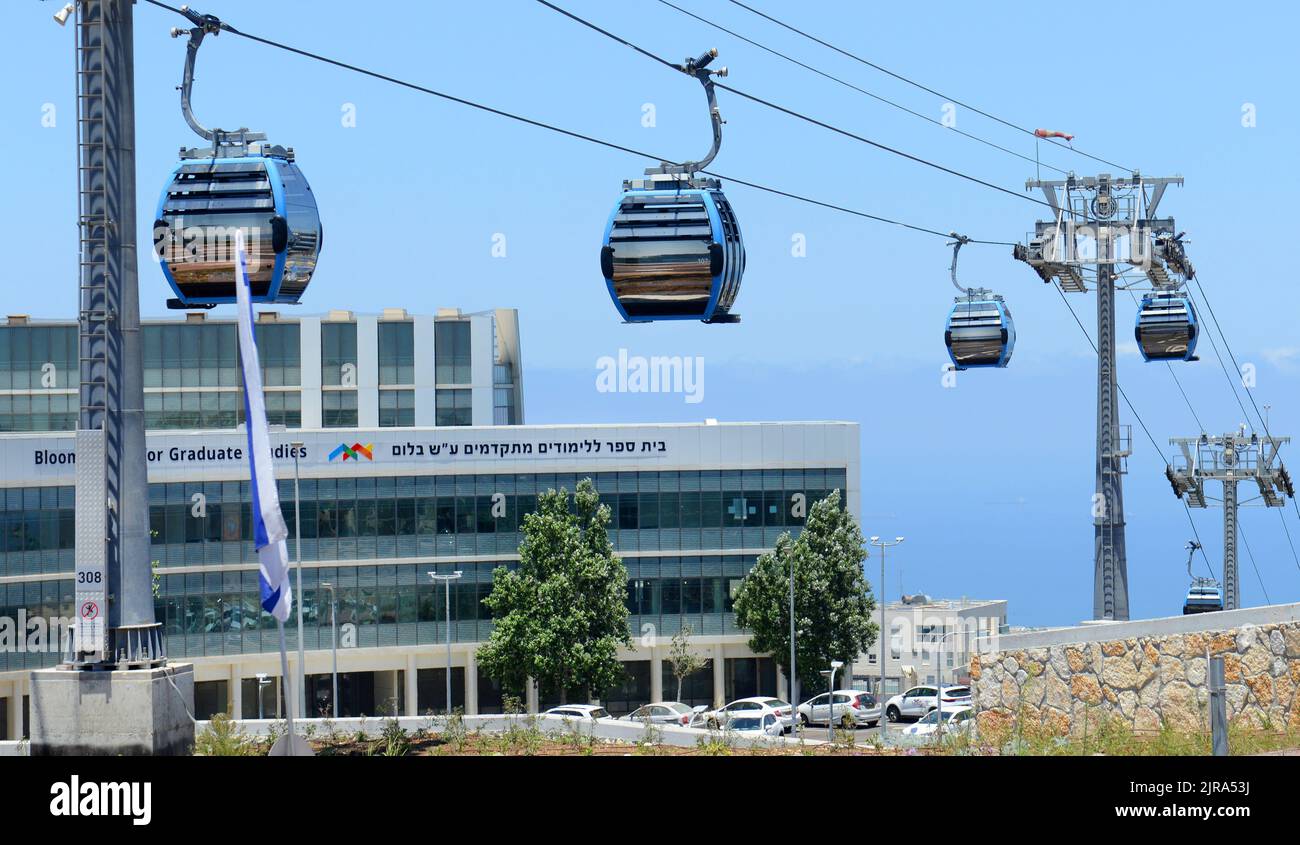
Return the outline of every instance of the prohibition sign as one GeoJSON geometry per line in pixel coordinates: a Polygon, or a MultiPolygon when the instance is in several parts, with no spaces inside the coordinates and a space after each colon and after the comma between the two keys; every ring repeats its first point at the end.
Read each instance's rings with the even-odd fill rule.
{"type": "Polygon", "coordinates": [[[96,619],[100,610],[94,601],[88,600],[81,605],[80,612],[81,619],[89,621],[96,619]]]}

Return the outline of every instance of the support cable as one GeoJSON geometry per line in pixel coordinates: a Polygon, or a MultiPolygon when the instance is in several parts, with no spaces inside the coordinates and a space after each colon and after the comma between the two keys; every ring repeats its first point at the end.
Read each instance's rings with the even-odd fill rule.
{"type": "MultiPolygon", "coordinates": [[[[528,117],[437,90],[412,82],[239,30],[223,23],[223,31],[265,45],[421,93],[561,135],[657,162],[679,163],[658,155],[528,117]]],[[[808,196],[708,170],[701,170],[704,174],[775,195],[839,212],[944,238],[949,238],[949,231],[914,224],[854,209],[808,196]]],[[[983,245],[1014,246],[1011,242],[972,238],[970,242],[983,245]]],[[[180,10],[159,0],[142,0],[150,5],[180,14],[180,10]]]]}
{"type": "Polygon", "coordinates": [[[657,0],[657,2],[748,44],[852,90],[946,130],[952,131],[962,136],[1030,163],[1056,172],[1067,176],[1070,171],[1050,165],[979,136],[948,125],[922,113],[799,60],[789,55],[743,35],[667,0],[657,0]]]}
{"type": "Polygon", "coordinates": [[[970,105],[962,101],[931,88],[799,29],[787,23],[737,0],[728,0],[733,4],[818,44],[914,87],[962,107],[1010,128],[1016,130],[1093,160],[1132,173],[1133,169],[1091,154],[1070,145],[1061,144],[1050,138],[1042,139],[1031,129],[970,105]]]}

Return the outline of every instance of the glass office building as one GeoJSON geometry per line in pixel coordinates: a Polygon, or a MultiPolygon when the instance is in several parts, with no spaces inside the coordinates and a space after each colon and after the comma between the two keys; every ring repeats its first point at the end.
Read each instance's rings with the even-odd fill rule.
{"type": "MultiPolygon", "coordinates": [[[[524,423],[517,314],[511,308],[470,314],[447,308],[434,315],[412,315],[401,309],[385,309],[380,315],[335,311],[320,316],[288,317],[274,311],[260,312],[256,330],[269,423],[290,428],[353,428],[432,426],[509,425],[524,423]]],[[[144,322],[142,329],[146,424],[152,430],[229,429],[242,423],[243,409],[238,369],[236,322],[197,312],[180,319],[144,322]]],[[[0,432],[73,431],[77,416],[77,328],[74,321],[36,321],[12,315],[0,327],[0,432]]]]}
{"type": "MultiPolygon", "coordinates": [[[[445,708],[446,633],[453,639],[452,704],[472,713],[500,709],[503,692],[476,667],[475,651],[494,624],[483,602],[496,567],[516,565],[520,523],[542,492],[590,478],[612,513],[610,536],[628,568],[627,602],[634,647],[624,651],[626,681],[600,698],[616,714],[677,691],[666,654],[672,637],[688,623],[699,651],[713,662],[683,685],[682,700],[700,703],[779,690],[774,661],[751,652],[730,604],[741,578],[783,531],[799,532],[807,506],[838,488],[851,511],[858,512],[858,428],[850,422],[525,426],[514,313],[423,318],[388,312],[378,318],[266,320],[279,331],[259,336],[268,392],[293,393],[282,431],[273,431],[281,500],[291,533],[300,525],[308,707],[314,714],[331,703],[331,640],[337,636],[343,714],[418,713],[445,708]],[[358,399],[353,416],[330,416],[329,394],[350,391],[358,399]],[[427,573],[461,571],[448,598],[427,573]],[[463,409],[454,397],[443,416],[443,391],[466,391],[463,409]],[[385,404],[386,392],[413,394],[385,404]]],[[[198,716],[228,710],[246,718],[276,711],[276,686],[259,686],[257,674],[280,675],[275,622],[259,608],[244,441],[237,417],[194,417],[182,401],[180,415],[159,417],[149,431],[150,514],[157,618],[164,626],[169,657],[195,663],[198,716]]],[[[0,619],[25,620],[66,618],[73,610],[74,436],[51,417],[36,419],[27,405],[26,418],[0,437],[0,619]]],[[[177,367],[196,334],[184,335],[173,357],[169,329],[229,325],[211,320],[162,324],[146,364],[153,393],[227,393],[222,334],[214,334],[217,366],[202,355],[177,367]]],[[[58,644],[32,649],[0,624],[0,733],[12,737],[23,731],[27,671],[59,662],[58,644]]],[[[54,343],[35,347],[28,322],[10,323],[0,334],[28,328],[19,342],[8,337],[7,380],[6,398],[66,388],[32,386],[54,343]]],[[[296,652],[296,620],[285,629],[296,652]]],[[[528,706],[545,707],[533,693],[528,706]]]]}

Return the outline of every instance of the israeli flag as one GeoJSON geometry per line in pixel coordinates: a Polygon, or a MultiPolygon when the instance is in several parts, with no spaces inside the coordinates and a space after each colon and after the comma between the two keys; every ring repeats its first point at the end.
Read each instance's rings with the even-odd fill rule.
{"type": "Polygon", "coordinates": [[[259,578],[262,607],[281,622],[288,620],[292,607],[286,540],[288,533],[281,509],[274,475],[258,353],[255,343],[251,295],[246,266],[246,249],[243,229],[237,229],[235,242],[236,292],[238,319],[240,362],[244,387],[245,425],[247,434],[252,500],[253,535],[260,562],[259,578]]]}

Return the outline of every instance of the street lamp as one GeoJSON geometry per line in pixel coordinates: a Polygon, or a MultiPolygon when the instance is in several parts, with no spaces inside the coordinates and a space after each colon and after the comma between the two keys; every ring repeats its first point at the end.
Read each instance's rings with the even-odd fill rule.
{"type": "Polygon", "coordinates": [[[830,664],[831,667],[829,671],[823,670],[820,674],[828,676],[828,691],[827,695],[828,707],[827,727],[828,731],[827,738],[828,742],[833,742],[833,732],[835,721],[833,705],[834,705],[834,679],[836,671],[844,665],[842,661],[836,660],[832,660],[830,664]]]}
{"type": "Polygon", "coordinates": [[[937,643],[938,647],[936,658],[936,675],[938,682],[936,686],[937,734],[940,745],[943,737],[943,695],[942,691],[943,683],[943,641],[949,637],[959,635],[963,633],[960,627],[960,620],[956,629],[952,631],[938,635],[933,641],[937,643]]]}
{"type": "Polygon", "coordinates": [[[895,538],[893,542],[884,541],[878,536],[872,536],[869,544],[880,548],[881,575],[879,585],[879,606],[880,623],[879,627],[880,647],[880,677],[877,697],[883,709],[884,703],[885,665],[885,633],[886,629],[885,614],[885,550],[889,547],[899,545],[906,539],[901,536],[895,538]]]}
{"type": "Polygon", "coordinates": [[[299,455],[305,444],[301,441],[294,441],[290,443],[294,461],[295,544],[296,569],[297,613],[299,714],[306,718],[304,624],[303,609],[302,565],[301,522],[299,486],[299,455]]]}
{"type": "Polygon", "coordinates": [[[332,671],[332,698],[331,698],[333,717],[336,721],[339,717],[338,682],[337,649],[336,602],[336,595],[335,588],[331,581],[320,582],[320,588],[330,592],[331,625],[332,671]]]}
{"type": "Polygon", "coordinates": [[[445,616],[446,638],[446,705],[447,715],[451,714],[452,690],[452,684],[451,680],[452,670],[451,631],[450,604],[449,598],[451,581],[462,578],[463,571],[457,570],[449,574],[441,574],[431,571],[427,574],[436,582],[441,581],[445,586],[445,616]]]}
{"type": "Polygon", "coordinates": [[[798,712],[799,702],[797,684],[796,646],[795,601],[794,556],[790,557],[789,588],[790,643],[790,677],[789,681],[790,699],[792,710],[792,716],[798,712]]]}

